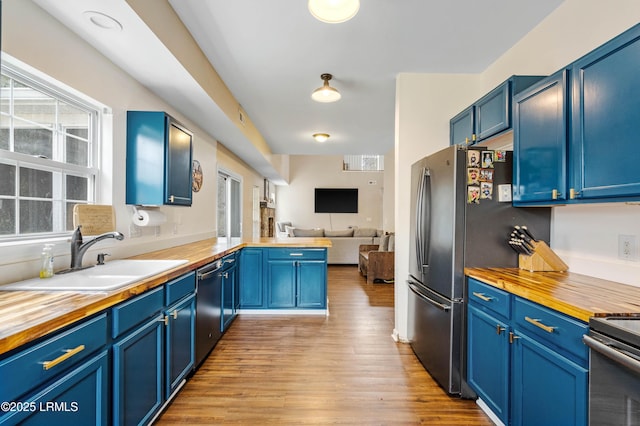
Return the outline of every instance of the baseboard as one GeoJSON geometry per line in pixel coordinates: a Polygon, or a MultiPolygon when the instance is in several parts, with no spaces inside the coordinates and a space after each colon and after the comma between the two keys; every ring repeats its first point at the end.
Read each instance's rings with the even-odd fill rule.
{"type": "Polygon", "coordinates": [[[239,315],[245,314],[248,315],[301,315],[328,316],[329,314],[328,309],[239,309],[238,312],[239,315]]]}
{"type": "Polygon", "coordinates": [[[490,419],[496,426],[506,426],[502,422],[496,415],[486,404],[481,398],[476,399],[476,403],[482,410],[490,419]]]}

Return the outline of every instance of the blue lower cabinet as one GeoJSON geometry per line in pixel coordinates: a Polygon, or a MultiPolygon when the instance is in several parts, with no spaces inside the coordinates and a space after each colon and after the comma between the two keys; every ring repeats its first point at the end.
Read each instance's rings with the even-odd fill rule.
{"type": "Polygon", "coordinates": [[[164,318],[159,315],[138,328],[113,345],[113,363],[114,367],[113,388],[113,408],[114,424],[121,425],[136,425],[148,423],[162,405],[164,388],[162,384],[163,372],[163,338],[164,318]]]}
{"type": "Polygon", "coordinates": [[[516,331],[517,338],[514,342],[512,352],[513,356],[512,395],[512,425],[519,426],[559,425],[568,426],[587,425],[587,396],[588,370],[574,362],[562,356],[523,333],[516,331]]]}
{"type": "Polygon", "coordinates": [[[294,308],[296,305],[296,276],[297,270],[296,265],[297,261],[281,260],[269,260],[267,264],[267,289],[268,299],[267,308],[294,308]]]}
{"type": "Polygon", "coordinates": [[[486,404],[497,417],[505,424],[509,424],[509,405],[510,351],[508,335],[510,331],[509,326],[503,321],[469,304],[468,309],[468,356],[467,381],[470,386],[486,404]]]}
{"type": "Polygon", "coordinates": [[[264,289],[264,259],[266,249],[258,248],[243,248],[240,253],[240,261],[238,283],[239,281],[239,305],[241,309],[257,309],[266,307],[266,301],[264,289]]]}
{"type": "Polygon", "coordinates": [[[187,375],[193,370],[195,361],[195,294],[191,295],[171,307],[165,311],[166,325],[166,344],[165,348],[166,358],[166,373],[165,398],[169,398],[180,385],[187,375]]]}
{"type": "Polygon", "coordinates": [[[326,279],[327,267],[326,262],[322,261],[299,261],[297,267],[297,302],[296,306],[300,308],[326,308],[326,299],[327,277],[326,279]]]}
{"type": "Polygon", "coordinates": [[[15,411],[4,411],[0,419],[0,424],[7,425],[40,425],[44,426],[57,425],[105,425],[109,424],[108,395],[109,373],[109,353],[105,350],[67,373],[36,394],[23,398],[16,402],[15,411]]]}
{"type": "Polygon", "coordinates": [[[326,308],[326,261],[268,260],[267,265],[267,280],[268,308],[326,308]]]}

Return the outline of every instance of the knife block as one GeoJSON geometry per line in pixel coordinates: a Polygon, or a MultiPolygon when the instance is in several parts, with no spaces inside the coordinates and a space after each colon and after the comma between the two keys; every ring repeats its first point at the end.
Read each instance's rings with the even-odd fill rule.
{"type": "Polygon", "coordinates": [[[560,272],[567,271],[569,268],[544,241],[532,241],[531,244],[534,248],[534,252],[531,256],[522,254],[519,255],[519,268],[532,272],[547,271],[555,271],[560,272]]]}

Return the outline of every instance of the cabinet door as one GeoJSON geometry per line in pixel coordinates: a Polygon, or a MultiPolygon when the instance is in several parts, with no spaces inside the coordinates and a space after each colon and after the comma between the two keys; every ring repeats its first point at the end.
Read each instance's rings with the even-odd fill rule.
{"type": "Polygon", "coordinates": [[[193,369],[195,360],[195,295],[191,295],[184,300],[174,305],[165,311],[165,316],[167,317],[166,350],[166,385],[165,398],[169,398],[187,374],[193,369]]]}
{"type": "Polygon", "coordinates": [[[475,109],[473,105],[460,113],[450,120],[450,145],[456,145],[460,144],[465,145],[476,142],[474,133],[475,127],[475,109]]]}
{"type": "Polygon", "coordinates": [[[264,250],[259,248],[243,248],[240,254],[239,287],[239,299],[240,307],[246,309],[265,308],[264,285],[264,270],[263,266],[264,250]]]}
{"type": "Polygon", "coordinates": [[[267,262],[267,289],[268,297],[267,308],[294,308],[296,305],[296,280],[297,270],[296,265],[297,261],[279,260],[271,260],[267,262]]]}
{"type": "Polygon", "coordinates": [[[326,305],[326,262],[320,261],[299,261],[297,265],[297,307],[304,308],[324,308],[326,305]]]}
{"type": "Polygon", "coordinates": [[[136,425],[145,423],[149,421],[162,404],[163,398],[162,372],[163,358],[163,335],[164,319],[160,316],[146,323],[113,345],[113,363],[114,367],[113,384],[113,409],[114,423],[121,425],[136,425]]]}
{"type": "Polygon", "coordinates": [[[511,112],[510,108],[511,86],[511,82],[508,81],[490,92],[475,103],[476,136],[478,140],[485,139],[511,127],[511,112]]]}
{"type": "Polygon", "coordinates": [[[516,426],[562,425],[566,426],[587,424],[587,390],[588,370],[551,350],[525,334],[516,331],[517,338],[512,346],[512,424],[516,426]]]}
{"type": "Polygon", "coordinates": [[[178,124],[169,117],[167,117],[167,139],[166,144],[167,154],[165,189],[165,193],[167,197],[165,204],[186,205],[190,206],[192,203],[192,134],[182,126],[178,124]]]}
{"type": "Polygon", "coordinates": [[[573,63],[572,71],[572,88],[573,104],[572,108],[571,175],[572,179],[571,186],[576,192],[576,198],[586,199],[608,197],[628,197],[640,195],[640,168],[638,164],[637,148],[633,142],[638,140],[637,134],[640,121],[640,81],[638,74],[640,51],[640,24],[573,63]]]}
{"type": "Polygon", "coordinates": [[[236,279],[236,267],[234,266],[224,271],[222,281],[222,300],[221,323],[221,332],[223,332],[230,326],[235,314],[234,301],[234,290],[236,279]]]}
{"type": "Polygon", "coordinates": [[[562,70],[521,93],[514,98],[514,161],[513,165],[514,179],[513,199],[514,203],[539,202],[547,202],[566,199],[567,125],[567,104],[566,100],[567,86],[567,70],[562,70]]]}
{"type": "Polygon", "coordinates": [[[510,330],[507,324],[469,304],[467,323],[468,321],[467,340],[468,338],[467,381],[470,386],[504,424],[509,424],[509,374],[510,368],[508,334],[510,330]]]}
{"type": "Polygon", "coordinates": [[[21,399],[20,404],[28,410],[3,413],[0,417],[0,424],[13,425],[17,424],[26,425],[107,425],[109,399],[108,395],[109,373],[109,362],[108,351],[104,351],[88,361],[67,373],[50,385],[30,398],[21,399]]]}

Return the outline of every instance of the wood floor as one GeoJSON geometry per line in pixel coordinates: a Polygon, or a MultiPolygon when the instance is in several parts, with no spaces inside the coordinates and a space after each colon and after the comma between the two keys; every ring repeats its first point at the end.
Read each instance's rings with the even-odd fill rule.
{"type": "Polygon", "coordinates": [[[202,425],[225,424],[256,425],[331,425],[492,425],[491,421],[481,412],[474,402],[447,396],[425,371],[407,344],[396,343],[391,337],[394,325],[393,284],[368,284],[359,275],[355,266],[329,266],[329,316],[239,316],[211,354],[158,421],[156,425],[202,425]]]}

